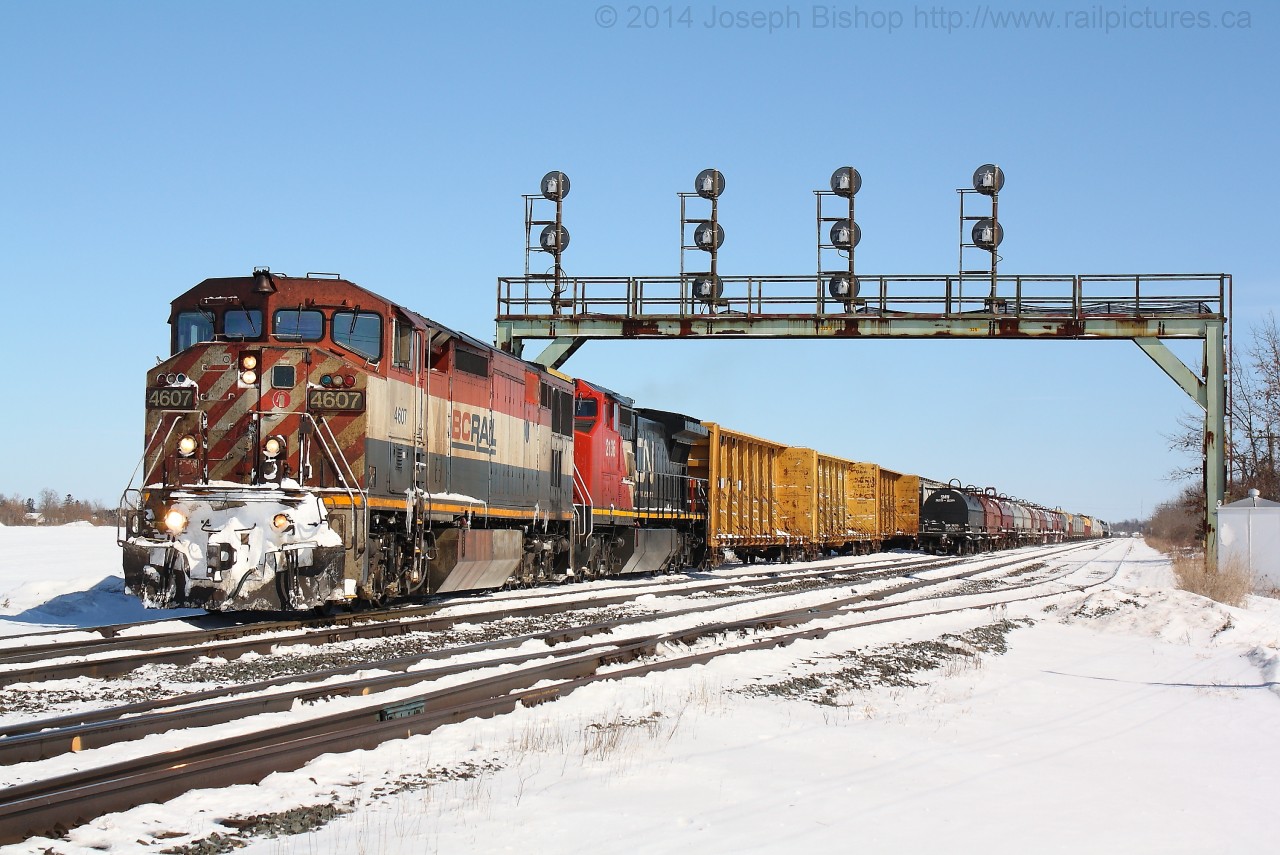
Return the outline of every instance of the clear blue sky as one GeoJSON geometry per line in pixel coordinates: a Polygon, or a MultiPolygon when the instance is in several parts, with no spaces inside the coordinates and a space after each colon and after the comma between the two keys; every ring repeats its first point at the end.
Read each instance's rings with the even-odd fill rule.
{"type": "MultiPolygon", "coordinates": [[[[998,161],[1009,175],[1001,203],[1003,273],[1233,272],[1238,337],[1276,304],[1278,15],[1270,3],[990,4],[993,13],[1035,9],[1094,14],[1045,28],[969,27],[982,5],[695,3],[665,6],[649,28],[622,2],[605,9],[598,3],[24,3],[0,2],[0,90],[4,114],[0,257],[7,300],[0,492],[34,495],[43,487],[113,502],[141,453],[143,371],[168,349],[167,302],[205,277],[246,274],[257,264],[282,272],[333,271],[478,338],[492,339],[495,277],[523,271],[522,200],[550,168],[570,174],[568,271],[584,275],[673,274],[678,267],[676,196],[708,165],[724,171],[722,274],[812,272],[812,192],[846,162],[861,170],[859,270],[870,273],[945,273],[955,270],[955,191],[981,162],[998,161]],[[789,10],[777,31],[708,21],[711,12],[789,10]],[[1166,9],[1192,10],[1211,26],[1167,27],[1166,9]],[[962,28],[947,33],[932,10],[959,13],[962,28]]],[[[589,343],[565,367],[656,406],[678,409],[746,431],[934,477],[994,485],[1011,494],[1115,518],[1138,514],[1175,492],[1164,475],[1179,462],[1162,439],[1191,402],[1131,343],[892,342],[589,343]]]]}

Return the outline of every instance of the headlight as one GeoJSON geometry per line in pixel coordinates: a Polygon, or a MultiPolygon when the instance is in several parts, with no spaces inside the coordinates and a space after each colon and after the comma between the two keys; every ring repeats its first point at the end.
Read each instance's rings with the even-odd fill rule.
{"type": "Polygon", "coordinates": [[[241,382],[246,385],[254,385],[257,381],[257,375],[255,371],[251,370],[246,370],[241,372],[240,377],[241,382]]]}
{"type": "Polygon", "coordinates": [[[189,457],[193,455],[197,447],[197,441],[195,437],[191,435],[185,435],[178,441],[178,450],[179,454],[185,457],[189,457]]]}
{"type": "Polygon", "coordinates": [[[186,515],[176,509],[171,509],[165,515],[164,520],[164,524],[171,534],[177,535],[185,529],[188,521],[186,515]]]}
{"type": "Polygon", "coordinates": [[[279,456],[284,449],[285,445],[283,438],[279,436],[274,435],[267,438],[263,445],[263,452],[267,457],[272,458],[279,456]]]}
{"type": "Polygon", "coordinates": [[[282,532],[291,527],[292,522],[289,516],[284,513],[277,513],[273,519],[273,527],[278,531],[282,532]]]}
{"type": "Polygon", "coordinates": [[[247,371],[256,369],[258,363],[256,355],[252,354],[244,354],[241,359],[241,368],[247,371]]]}

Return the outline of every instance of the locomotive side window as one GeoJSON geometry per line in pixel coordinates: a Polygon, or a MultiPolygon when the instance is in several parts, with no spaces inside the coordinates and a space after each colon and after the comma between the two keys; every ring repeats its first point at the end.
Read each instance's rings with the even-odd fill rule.
{"type": "Polygon", "coordinates": [[[317,341],[323,337],[324,327],[324,314],[317,310],[298,309],[278,309],[273,316],[272,332],[275,338],[299,341],[317,341]]]}
{"type": "Polygon", "coordinates": [[[487,377],[489,372],[489,360],[483,356],[461,348],[455,348],[456,369],[460,371],[482,377],[487,377]]]}
{"type": "Polygon", "coordinates": [[[340,311],[333,314],[331,335],[334,342],[364,357],[371,362],[375,362],[380,358],[381,348],[382,318],[374,313],[340,311]]]}
{"type": "Polygon", "coordinates": [[[396,318],[393,323],[394,332],[393,339],[393,364],[398,368],[410,369],[414,362],[414,354],[413,327],[406,321],[396,318]]]}
{"type": "Polygon", "coordinates": [[[225,338],[232,340],[242,340],[259,338],[263,330],[263,319],[261,310],[255,309],[232,308],[226,311],[223,318],[223,334],[225,338]]]}
{"type": "Polygon", "coordinates": [[[212,314],[204,311],[196,310],[194,311],[184,311],[179,313],[175,322],[177,336],[175,353],[180,352],[198,343],[212,340],[214,335],[214,319],[212,314]]]}
{"type": "Polygon", "coordinates": [[[563,436],[572,436],[574,417],[574,398],[569,392],[558,390],[553,390],[553,432],[563,436]]]}
{"type": "Polygon", "coordinates": [[[598,419],[598,403],[595,399],[585,398],[578,398],[575,405],[574,428],[577,433],[589,433],[595,426],[598,419]]]}

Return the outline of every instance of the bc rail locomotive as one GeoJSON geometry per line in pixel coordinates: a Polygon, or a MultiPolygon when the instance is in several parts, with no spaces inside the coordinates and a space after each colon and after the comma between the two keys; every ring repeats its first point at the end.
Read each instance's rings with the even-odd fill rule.
{"type": "Polygon", "coordinates": [[[288,277],[259,268],[251,276],[207,279],[171,302],[171,356],[147,372],[145,437],[140,486],[124,492],[122,545],[126,585],[149,606],[239,610],[293,610],[632,572],[658,572],[716,564],[731,551],[741,560],[774,560],[902,546],[959,552],[1103,535],[1105,524],[922,480],[914,476],[764,440],[677,413],[639,407],[623,395],[516,358],[334,276],[288,277]]]}

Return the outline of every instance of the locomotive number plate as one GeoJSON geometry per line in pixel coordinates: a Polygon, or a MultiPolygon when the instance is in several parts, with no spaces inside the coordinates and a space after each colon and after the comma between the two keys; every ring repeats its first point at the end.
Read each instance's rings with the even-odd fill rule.
{"type": "Polygon", "coordinates": [[[325,389],[313,389],[308,390],[307,402],[309,410],[350,411],[360,411],[365,409],[364,392],[355,390],[325,389]]]}
{"type": "Polygon", "coordinates": [[[194,410],[196,405],[196,388],[191,386],[184,387],[148,387],[146,397],[146,408],[164,410],[194,410]]]}

